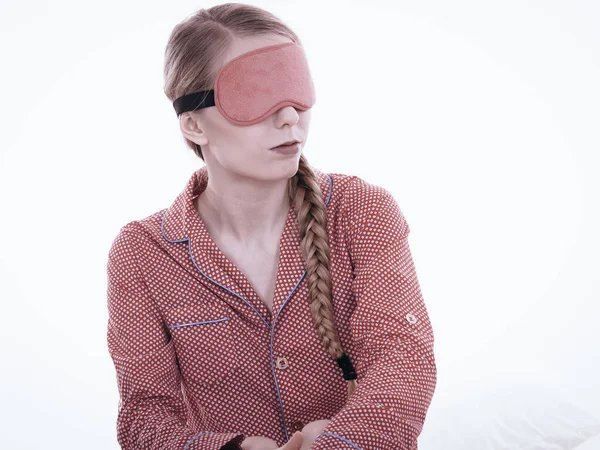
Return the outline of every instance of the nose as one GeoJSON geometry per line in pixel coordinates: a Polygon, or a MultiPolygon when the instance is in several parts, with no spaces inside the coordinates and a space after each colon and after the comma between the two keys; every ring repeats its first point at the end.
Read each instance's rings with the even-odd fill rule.
{"type": "Polygon", "coordinates": [[[279,128],[285,124],[293,125],[298,122],[299,118],[299,113],[294,106],[289,105],[283,107],[276,111],[275,116],[275,120],[279,128]]]}

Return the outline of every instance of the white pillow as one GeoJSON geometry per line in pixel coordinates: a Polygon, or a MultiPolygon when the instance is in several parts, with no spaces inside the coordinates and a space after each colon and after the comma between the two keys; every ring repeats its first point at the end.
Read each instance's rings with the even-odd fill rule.
{"type": "Polygon", "coordinates": [[[587,440],[583,443],[575,448],[574,450],[596,450],[600,449],[600,434],[597,434],[597,435],[587,440]]]}
{"type": "Polygon", "coordinates": [[[418,443],[419,450],[572,450],[583,442],[600,434],[600,419],[533,380],[523,380],[507,377],[501,378],[497,377],[489,380],[467,381],[458,386],[444,386],[438,382],[418,443]]]}

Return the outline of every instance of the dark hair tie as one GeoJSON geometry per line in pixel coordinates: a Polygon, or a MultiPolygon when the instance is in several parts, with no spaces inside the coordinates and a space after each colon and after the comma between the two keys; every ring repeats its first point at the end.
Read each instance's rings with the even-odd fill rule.
{"type": "Polygon", "coordinates": [[[338,366],[342,369],[344,378],[346,380],[351,380],[358,379],[354,368],[347,354],[343,353],[341,357],[337,358],[338,366]]]}

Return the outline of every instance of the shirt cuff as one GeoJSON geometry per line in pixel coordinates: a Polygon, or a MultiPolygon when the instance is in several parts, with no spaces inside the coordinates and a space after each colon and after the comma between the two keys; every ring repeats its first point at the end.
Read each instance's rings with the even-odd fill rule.
{"type": "Polygon", "coordinates": [[[358,446],[358,444],[347,438],[336,433],[328,432],[324,432],[317,436],[313,445],[310,449],[349,450],[362,450],[362,448],[358,446]]]}

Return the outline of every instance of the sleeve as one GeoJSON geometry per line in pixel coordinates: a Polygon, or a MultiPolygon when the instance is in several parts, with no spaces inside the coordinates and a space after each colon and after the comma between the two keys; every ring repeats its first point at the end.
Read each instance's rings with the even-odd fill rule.
{"type": "Polygon", "coordinates": [[[356,304],[349,322],[352,346],[348,352],[357,373],[357,389],[344,406],[316,438],[311,450],[418,450],[417,438],[421,432],[437,381],[437,370],[434,355],[434,335],[421,292],[408,242],[410,228],[393,196],[385,189],[354,177],[345,193],[346,211],[346,243],[352,263],[354,275],[352,286],[356,304]]]}
{"type": "Polygon", "coordinates": [[[107,337],[108,349],[116,370],[116,379],[120,398],[116,423],[117,440],[123,450],[167,450],[228,450],[241,449],[239,445],[246,435],[235,432],[225,433],[203,432],[213,425],[206,416],[188,419],[181,389],[181,377],[172,340],[140,271],[134,245],[138,239],[135,233],[128,231],[123,227],[110,248],[107,266],[107,294],[108,316],[107,337]]]}

